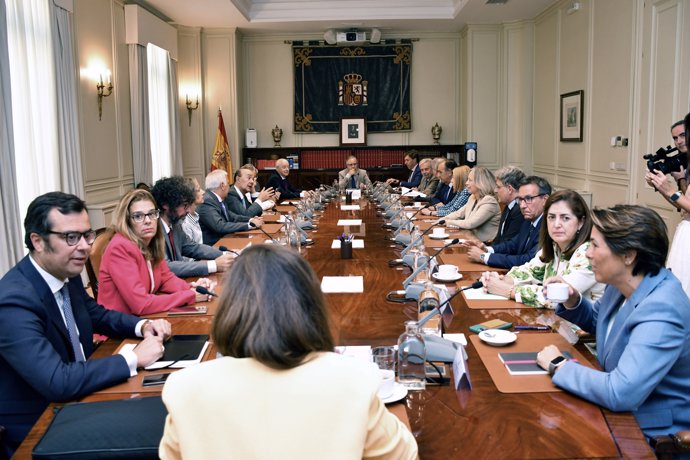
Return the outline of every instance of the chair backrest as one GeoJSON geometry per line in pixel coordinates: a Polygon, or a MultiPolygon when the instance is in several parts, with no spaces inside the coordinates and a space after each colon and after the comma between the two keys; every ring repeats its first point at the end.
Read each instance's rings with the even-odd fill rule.
{"type": "Polygon", "coordinates": [[[91,248],[91,252],[86,264],[87,275],[88,275],[90,285],[95,300],[98,300],[98,276],[100,268],[101,259],[106,247],[110,240],[110,235],[103,229],[97,230],[97,236],[91,248]]]}
{"type": "Polygon", "coordinates": [[[650,443],[656,455],[659,460],[673,460],[679,454],[686,454],[690,453],[690,431],[682,431],[673,434],[657,436],[651,438],[650,443]]]}

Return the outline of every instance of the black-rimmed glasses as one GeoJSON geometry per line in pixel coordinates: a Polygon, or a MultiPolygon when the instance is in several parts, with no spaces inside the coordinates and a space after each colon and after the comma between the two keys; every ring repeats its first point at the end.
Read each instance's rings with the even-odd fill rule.
{"type": "Polygon", "coordinates": [[[77,245],[82,237],[90,246],[94,242],[96,238],[96,234],[94,230],[90,230],[85,232],[61,232],[49,231],[46,233],[57,235],[66,241],[67,245],[72,246],[77,245]]]}
{"type": "Polygon", "coordinates": [[[535,198],[545,196],[545,194],[537,194],[539,195],[521,197],[517,197],[517,200],[519,204],[523,203],[523,202],[527,204],[531,204],[535,198]]]}
{"type": "Polygon", "coordinates": [[[130,217],[134,222],[139,223],[143,222],[147,218],[153,221],[158,219],[160,214],[160,210],[154,210],[147,213],[139,212],[130,213],[130,217]]]}

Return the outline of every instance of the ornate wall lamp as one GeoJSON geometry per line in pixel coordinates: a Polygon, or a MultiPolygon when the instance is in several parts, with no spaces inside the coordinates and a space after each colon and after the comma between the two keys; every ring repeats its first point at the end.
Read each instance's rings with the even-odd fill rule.
{"type": "Polygon", "coordinates": [[[199,107],[199,99],[198,95],[197,95],[195,104],[193,105],[191,100],[189,99],[189,95],[186,95],[186,105],[188,112],[189,122],[189,126],[191,126],[192,111],[198,109],[199,107]]]}
{"type": "Polygon", "coordinates": [[[102,117],[102,102],[103,98],[111,95],[113,90],[113,85],[111,79],[111,74],[109,70],[106,70],[106,82],[104,85],[102,72],[99,76],[99,81],[96,86],[97,86],[98,105],[99,121],[101,121],[102,117]]]}

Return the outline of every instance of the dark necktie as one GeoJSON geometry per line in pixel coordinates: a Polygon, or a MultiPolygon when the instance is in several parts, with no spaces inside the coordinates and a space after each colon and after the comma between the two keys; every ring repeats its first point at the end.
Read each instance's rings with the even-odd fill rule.
{"type": "Polygon", "coordinates": [[[352,175],[350,181],[350,188],[352,189],[356,188],[356,180],[354,175],[352,175]]]}
{"type": "Polygon", "coordinates": [[[62,305],[62,309],[64,316],[65,322],[75,358],[76,362],[86,361],[79,341],[79,337],[76,326],[72,308],[71,301],[68,290],[68,285],[64,284],[60,292],[61,292],[63,300],[62,305]]]}
{"type": "Polygon", "coordinates": [[[447,188],[444,200],[444,204],[447,204],[449,199],[449,196],[451,189],[450,185],[445,187],[447,188]]]}
{"type": "Polygon", "coordinates": [[[229,220],[225,204],[221,200],[221,206],[225,220],[228,221],[230,221],[229,220]]]}
{"type": "Polygon", "coordinates": [[[168,234],[168,236],[171,248],[171,252],[172,260],[175,261],[177,260],[176,247],[175,249],[174,238],[172,228],[170,228],[168,234]]]}
{"type": "Polygon", "coordinates": [[[525,240],[523,247],[520,253],[524,253],[528,250],[531,245],[532,234],[533,234],[535,228],[533,224],[530,223],[529,230],[527,237],[525,240]]]}

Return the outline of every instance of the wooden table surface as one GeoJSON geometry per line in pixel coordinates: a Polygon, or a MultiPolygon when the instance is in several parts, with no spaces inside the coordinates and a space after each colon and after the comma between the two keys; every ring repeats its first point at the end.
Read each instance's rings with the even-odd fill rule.
{"type": "MultiPolygon", "coordinates": [[[[608,458],[655,458],[631,413],[613,413],[565,392],[543,393],[503,394],[498,391],[472,344],[466,347],[472,389],[455,390],[450,386],[429,386],[422,392],[410,392],[404,403],[412,430],[417,440],[421,459],[467,459],[608,458]],[[605,431],[595,419],[605,419],[605,431]]],[[[394,303],[386,300],[387,292],[402,289],[402,281],[411,273],[408,268],[389,268],[387,261],[397,258],[400,249],[385,238],[392,233],[382,226],[383,220],[373,203],[361,199],[359,211],[341,211],[340,202],[330,203],[318,221],[318,229],[309,232],[314,244],[301,250],[319,276],[364,276],[364,294],[326,294],[332,316],[332,329],[337,343],[344,345],[394,345],[404,328],[404,322],[417,317],[416,302],[394,303]],[[353,259],[341,260],[339,250],[330,248],[332,241],[345,230],[366,241],[364,249],[353,249],[353,259]],[[339,219],[363,219],[364,226],[345,229],[336,225],[339,219]]],[[[460,295],[453,300],[454,317],[445,317],[446,332],[460,332],[470,335],[468,327],[495,317],[518,324],[532,324],[539,315],[552,313],[534,309],[468,309],[460,295]]],[[[212,316],[169,316],[175,333],[208,333],[212,316]]],[[[30,458],[30,452],[52,417],[49,407],[13,458],[30,458]]],[[[147,395],[151,393],[118,393],[101,392],[83,399],[87,401],[147,395]]],[[[262,237],[238,235],[235,247],[240,248],[250,241],[254,244],[265,241],[262,237]]],[[[102,355],[113,352],[117,345],[106,343],[96,352],[102,355]]],[[[480,272],[463,272],[463,283],[478,278],[480,272]]],[[[450,248],[443,253],[459,253],[462,249],[450,248]]],[[[209,310],[215,311],[215,301],[208,303],[209,310]]]]}

